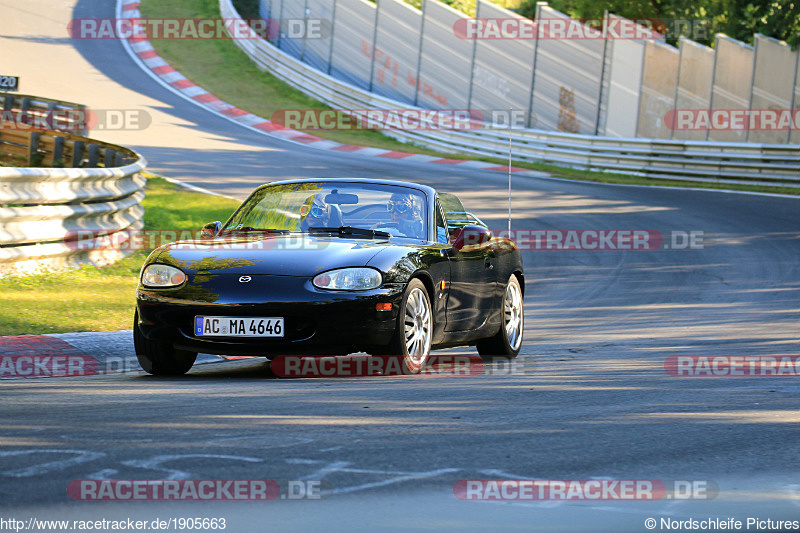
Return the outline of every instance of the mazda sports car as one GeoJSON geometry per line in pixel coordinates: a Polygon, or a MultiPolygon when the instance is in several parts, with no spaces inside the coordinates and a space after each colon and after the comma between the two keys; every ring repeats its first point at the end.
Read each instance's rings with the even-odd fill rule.
{"type": "Polygon", "coordinates": [[[475,345],[481,356],[513,358],[519,353],[523,336],[524,272],[520,253],[511,240],[493,236],[486,225],[468,211],[454,194],[438,193],[428,186],[388,180],[326,178],[275,182],[258,187],[225,223],[214,222],[204,225],[199,239],[169,243],[154,250],[144,263],[140,275],[133,332],[137,357],[143,369],[152,374],[181,375],[191,368],[198,353],[273,358],[280,355],[342,355],[359,352],[377,355],[398,355],[412,373],[424,367],[432,349],[475,345]]]}

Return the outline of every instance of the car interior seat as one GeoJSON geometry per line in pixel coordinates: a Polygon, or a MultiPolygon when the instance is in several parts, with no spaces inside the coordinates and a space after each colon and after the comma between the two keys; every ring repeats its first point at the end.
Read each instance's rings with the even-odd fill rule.
{"type": "Polygon", "coordinates": [[[342,212],[340,206],[335,204],[330,204],[331,210],[329,225],[331,227],[339,227],[344,225],[344,222],[342,212]]]}

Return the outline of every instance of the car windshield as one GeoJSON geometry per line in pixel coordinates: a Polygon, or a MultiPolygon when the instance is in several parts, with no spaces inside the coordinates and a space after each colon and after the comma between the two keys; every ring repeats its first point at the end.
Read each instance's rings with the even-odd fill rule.
{"type": "Polygon", "coordinates": [[[388,233],[392,236],[425,239],[428,234],[425,197],[421,191],[412,188],[395,185],[320,181],[314,182],[271,185],[255,192],[237,212],[222,231],[228,232],[242,230],[264,230],[319,233],[319,228],[330,228],[351,227],[388,233]]]}

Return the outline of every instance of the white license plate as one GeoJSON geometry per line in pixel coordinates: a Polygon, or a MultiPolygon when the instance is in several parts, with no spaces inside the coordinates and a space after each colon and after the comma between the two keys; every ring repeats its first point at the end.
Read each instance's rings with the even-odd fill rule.
{"type": "Polygon", "coordinates": [[[195,316],[195,336],[254,337],[284,337],[284,317],[251,317],[195,316]]]}

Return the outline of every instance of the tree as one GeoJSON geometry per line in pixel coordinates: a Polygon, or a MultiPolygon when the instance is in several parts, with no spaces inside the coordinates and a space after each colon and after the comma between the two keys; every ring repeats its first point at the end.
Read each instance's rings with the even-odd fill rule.
{"type": "MultiPolygon", "coordinates": [[[[755,32],[785,41],[795,48],[800,44],[800,0],[608,0],[604,3],[593,0],[550,0],[549,6],[574,18],[600,19],[606,10],[629,19],[656,19],[668,22],[668,28],[674,27],[670,22],[677,19],[695,22],[694,28],[703,28],[705,35],[683,35],[700,43],[712,46],[715,33],[722,33],[752,45],[755,32]]],[[[518,13],[529,18],[535,18],[537,0],[523,0],[518,13]]],[[[679,36],[668,34],[668,40],[674,44],[679,36]]]]}

